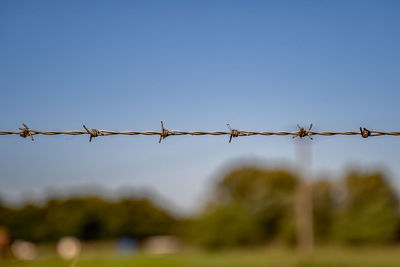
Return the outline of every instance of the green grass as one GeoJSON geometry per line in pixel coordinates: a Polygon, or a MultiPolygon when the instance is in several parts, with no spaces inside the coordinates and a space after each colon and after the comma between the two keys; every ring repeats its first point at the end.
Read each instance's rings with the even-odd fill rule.
{"type": "MultiPolygon", "coordinates": [[[[154,256],[142,254],[138,254],[128,257],[118,256],[114,254],[106,253],[90,254],[82,256],[75,267],[97,267],[116,266],[121,267],[128,266],[159,267],[182,267],[180,266],[209,267],[220,266],[224,267],[281,266],[357,266],[375,267],[394,266],[400,266],[400,247],[389,247],[387,248],[322,248],[316,250],[313,260],[303,261],[298,257],[295,251],[280,249],[259,249],[252,251],[230,251],[209,253],[201,252],[190,252],[164,256],[154,256]]],[[[54,257],[50,257],[30,262],[23,262],[11,260],[0,261],[0,266],[5,267],[31,267],[70,266],[71,262],[61,260],[54,257]]]]}

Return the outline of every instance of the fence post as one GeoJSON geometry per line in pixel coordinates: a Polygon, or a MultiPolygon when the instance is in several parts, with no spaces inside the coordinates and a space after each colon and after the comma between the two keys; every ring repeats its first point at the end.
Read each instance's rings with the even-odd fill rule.
{"type": "Polygon", "coordinates": [[[310,260],[313,254],[314,246],[313,223],[312,185],[311,156],[311,141],[307,138],[302,138],[297,140],[296,154],[298,166],[297,167],[300,174],[299,182],[297,187],[295,201],[296,236],[297,240],[297,246],[300,257],[304,260],[310,260]]]}

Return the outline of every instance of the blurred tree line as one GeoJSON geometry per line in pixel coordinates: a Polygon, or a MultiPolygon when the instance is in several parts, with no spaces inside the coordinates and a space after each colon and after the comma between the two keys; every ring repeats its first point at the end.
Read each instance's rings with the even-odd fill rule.
{"type": "Polygon", "coordinates": [[[45,205],[41,206],[29,204],[19,208],[13,208],[0,206],[0,224],[8,228],[13,239],[23,239],[36,242],[49,241],[56,241],[62,237],[67,236],[74,236],[84,240],[108,239],[119,237],[133,237],[139,239],[150,236],[170,233],[176,220],[168,213],[145,199],[125,199],[114,202],[105,200],[98,197],[87,197],[83,198],[75,198],[64,200],[49,200],[45,205]]]}
{"type": "MultiPolygon", "coordinates": [[[[149,200],[132,198],[115,201],[109,201],[96,197],[74,198],[66,200],[53,199],[41,206],[29,204],[22,207],[12,207],[0,206],[0,224],[8,228],[13,239],[24,239],[38,242],[45,241],[55,241],[66,235],[75,236],[83,240],[108,239],[128,236],[139,239],[155,235],[174,234],[205,247],[212,248],[232,246],[265,244],[269,242],[285,242],[292,245],[296,243],[294,209],[295,193],[299,178],[292,172],[282,169],[266,169],[251,167],[244,167],[231,171],[219,180],[216,185],[211,198],[205,206],[200,215],[189,219],[178,219],[149,200]]],[[[313,182],[313,214],[315,239],[318,243],[337,242],[351,244],[374,244],[400,241],[400,216],[398,198],[387,179],[379,172],[372,173],[350,172],[343,178],[335,181],[320,179],[313,182]]]]}
{"type": "MultiPolygon", "coordinates": [[[[216,185],[214,195],[199,218],[193,220],[189,236],[202,245],[211,248],[228,246],[249,245],[270,242],[284,242],[292,245],[296,243],[294,209],[295,193],[299,178],[294,174],[284,169],[265,169],[249,167],[234,170],[221,179],[216,185]]],[[[329,180],[320,179],[313,182],[313,224],[316,243],[337,242],[351,244],[373,244],[400,241],[400,221],[399,204],[396,194],[387,179],[379,172],[372,173],[350,172],[342,179],[333,183],[329,180]]]]}

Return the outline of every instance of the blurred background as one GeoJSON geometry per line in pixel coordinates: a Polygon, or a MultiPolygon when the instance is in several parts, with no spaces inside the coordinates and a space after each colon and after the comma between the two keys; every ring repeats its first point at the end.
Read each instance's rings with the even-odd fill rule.
{"type": "MultiPolygon", "coordinates": [[[[293,139],[289,136],[258,136],[234,138],[230,144],[228,136],[170,136],[159,144],[157,136],[101,136],[88,143],[88,136],[35,136],[35,142],[15,135],[0,136],[0,266],[263,266],[400,266],[400,218],[399,203],[400,183],[399,138],[394,136],[363,138],[356,136],[316,137],[311,141],[293,139]]],[[[227,123],[239,130],[298,130],[297,123],[306,127],[313,122],[313,130],[358,131],[360,126],[381,131],[399,130],[400,66],[400,3],[396,1],[151,1],[1,1],[0,9],[0,130],[16,130],[24,123],[36,130],[82,130],[83,123],[90,128],[113,130],[160,130],[160,120],[170,130],[227,131],[227,123]]]]}

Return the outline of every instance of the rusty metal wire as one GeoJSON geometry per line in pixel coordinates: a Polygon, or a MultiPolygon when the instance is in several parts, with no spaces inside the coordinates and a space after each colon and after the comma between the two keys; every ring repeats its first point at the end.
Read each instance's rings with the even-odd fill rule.
{"type": "Polygon", "coordinates": [[[312,123],[307,130],[303,126],[297,125],[299,129],[298,131],[249,131],[233,129],[231,128],[230,124],[227,124],[229,131],[191,131],[169,130],[165,129],[163,121],[161,121],[161,131],[119,131],[101,130],[93,129],[89,130],[84,124],[83,126],[84,130],[62,131],[42,131],[30,129],[27,125],[23,123],[24,128],[19,128],[19,131],[10,131],[0,130],[0,135],[19,135],[24,138],[29,137],[34,141],[34,135],[90,135],[89,143],[94,138],[99,136],[122,135],[160,135],[159,143],[169,136],[194,135],[229,135],[229,143],[231,143],[232,139],[242,136],[251,136],[255,135],[268,136],[276,135],[281,136],[288,135],[294,138],[299,137],[299,138],[308,137],[311,139],[313,135],[329,136],[340,135],[359,135],[363,138],[386,135],[393,136],[400,136],[400,131],[383,131],[369,130],[360,126],[360,131],[312,131],[312,123]]]}

